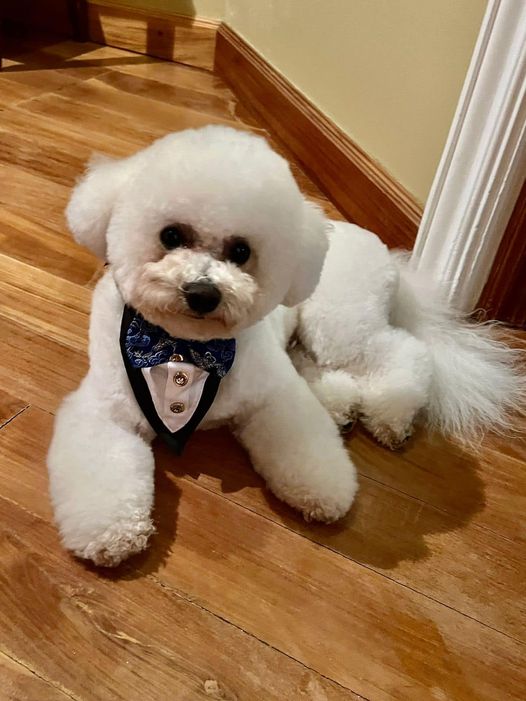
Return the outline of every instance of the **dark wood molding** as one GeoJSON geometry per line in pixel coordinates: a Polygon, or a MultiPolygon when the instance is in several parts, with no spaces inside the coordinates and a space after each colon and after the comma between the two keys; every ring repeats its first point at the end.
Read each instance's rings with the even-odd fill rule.
{"type": "Polygon", "coordinates": [[[5,25],[3,29],[5,34],[16,37],[20,37],[37,31],[54,35],[58,39],[62,37],[72,37],[74,33],[73,23],[76,18],[76,5],[81,3],[85,0],[47,0],[43,2],[36,2],[32,0],[0,0],[0,25],[5,25]]]}
{"type": "Polygon", "coordinates": [[[236,33],[223,23],[217,34],[215,70],[233,89],[240,99],[246,102],[264,120],[296,157],[308,174],[349,220],[374,231],[391,247],[412,248],[422,213],[422,207],[409,192],[359,147],[236,33]]]}
{"type": "Polygon", "coordinates": [[[87,41],[88,37],[88,25],[87,0],[68,0],[68,11],[73,34],[73,39],[82,42],[87,41]]]}
{"type": "Polygon", "coordinates": [[[525,180],[498,250],[490,275],[482,293],[478,306],[486,311],[488,318],[494,318],[520,328],[526,328],[526,180],[525,180]]]}
{"type": "Polygon", "coordinates": [[[212,70],[214,63],[216,36],[219,25],[217,21],[122,5],[116,5],[104,0],[87,0],[87,18],[89,39],[95,42],[197,67],[212,70]]]}

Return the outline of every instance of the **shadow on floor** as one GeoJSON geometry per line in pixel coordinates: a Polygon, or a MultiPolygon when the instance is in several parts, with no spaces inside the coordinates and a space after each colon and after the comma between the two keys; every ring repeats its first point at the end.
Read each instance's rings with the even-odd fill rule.
{"type": "Polygon", "coordinates": [[[114,67],[120,65],[131,65],[151,63],[157,60],[146,55],[139,54],[120,57],[93,59],[95,58],[77,59],[83,54],[101,47],[101,45],[91,42],[82,43],[74,42],[66,43],[63,36],[48,34],[43,35],[17,29],[4,37],[4,45],[2,51],[2,59],[16,61],[16,65],[3,65],[1,74],[8,74],[33,71],[69,69],[73,68],[114,67]],[[53,47],[60,42],[62,53],[67,48],[66,55],[62,54],[59,56],[53,53],[53,47]]]}
{"type": "Polygon", "coordinates": [[[400,453],[394,454],[379,446],[362,432],[348,442],[360,475],[360,490],[350,513],[337,524],[308,524],[292,509],[273,496],[252,468],[248,456],[227,430],[197,432],[190,442],[183,457],[174,456],[163,444],[156,445],[157,479],[155,518],[158,532],[153,538],[150,550],[136,559],[135,564],[144,573],[156,571],[166,558],[176,535],[176,515],[180,492],[177,484],[180,479],[188,479],[305,537],[361,564],[383,571],[396,568],[400,562],[423,560],[431,553],[425,541],[428,536],[462,529],[484,506],[484,485],[477,472],[477,459],[454,448],[449,448],[444,441],[432,442],[422,435],[416,439],[416,456],[421,451],[428,461],[428,466],[414,463],[414,443],[408,454],[400,453]]]}

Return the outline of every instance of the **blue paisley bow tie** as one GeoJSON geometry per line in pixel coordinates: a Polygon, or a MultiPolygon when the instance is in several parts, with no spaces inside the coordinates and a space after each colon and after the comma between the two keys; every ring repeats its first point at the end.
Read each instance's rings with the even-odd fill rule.
{"type": "Polygon", "coordinates": [[[235,339],[215,339],[205,342],[174,338],[169,335],[164,329],[149,322],[136,310],[126,332],[125,345],[126,353],[133,367],[138,368],[152,367],[156,365],[169,362],[173,355],[182,356],[183,361],[194,365],[222,379],[231,368],[234,362],[236,345],[235,339]]]}

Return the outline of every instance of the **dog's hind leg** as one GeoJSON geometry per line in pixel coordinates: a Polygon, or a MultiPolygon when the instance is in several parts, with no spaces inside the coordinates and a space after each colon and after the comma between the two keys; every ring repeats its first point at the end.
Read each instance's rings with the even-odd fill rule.
{"type": "Polygon", "coordinates": [[[392,449],[400,447],[412,434],[414,421],[418,413],[428,404],[431,381],[431,363],[426,345],[402,329],[388,327],[371,338],[366,345],[366,371],[358,380],[361,397],[361,421],[367,430],[382,444],[392,449]]]}
{"type": "Polygon", "coordinates": [[[299,374],[306,380],[311,390],[325,408],[341,430],[348,430],[358,417],[361,400],[360,388],[357,381],[349,372],[342,370],[333,370],[317,366],[313,359],[306,353],[302,346],[298,344],[291,350],[289,354],[294,365],[299,374]]]}

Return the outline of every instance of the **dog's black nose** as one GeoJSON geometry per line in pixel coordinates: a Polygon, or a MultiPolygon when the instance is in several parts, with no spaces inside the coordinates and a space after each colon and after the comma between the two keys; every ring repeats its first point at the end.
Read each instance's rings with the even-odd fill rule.
{"type": "Polygon", "coordinates": [[[186,284],[183,289],[187,303],[190,309],[199,314],[206,314],[211,312],[217,308],[221,300],[221,291],[212,283],[205,280],[200,282],[194,282],[186,284]]]}

